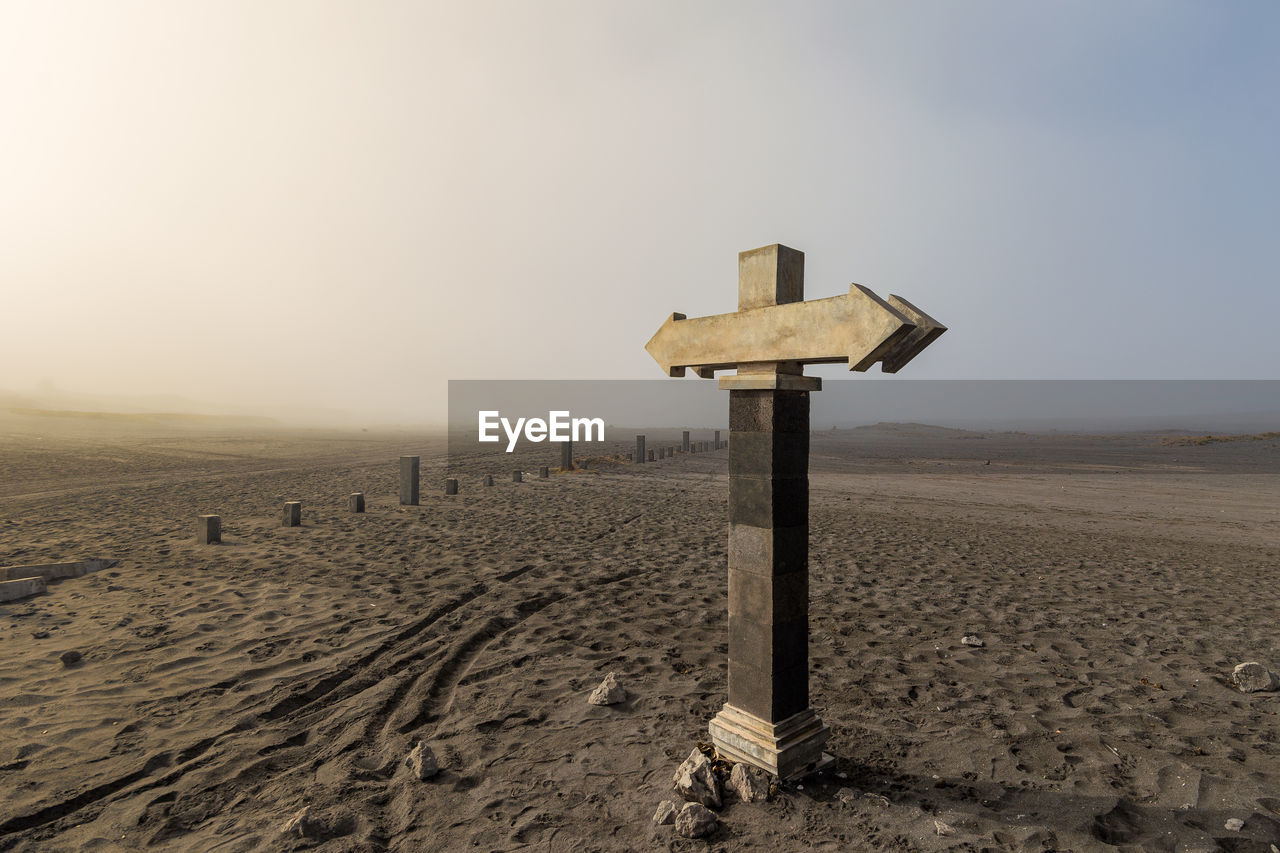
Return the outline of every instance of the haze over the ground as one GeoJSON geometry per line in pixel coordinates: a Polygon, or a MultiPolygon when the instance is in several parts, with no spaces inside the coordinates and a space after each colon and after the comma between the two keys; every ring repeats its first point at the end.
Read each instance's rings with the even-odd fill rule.
{"type": "Polygon", "coordinates": [[[777,241],[805,251],[809,298],[841,294],[852,281],[905,296],[952,328],[903,373],[912,378],[1275,378],[1280,302],[1274,241],[1280,216],[1279,6],[1264,2],[899,3],[297,2],[10,2],[0,13],[0,390],[191,401],[199,409],[275,414],[345,412],[380,421],[442,420],[447,378],[657,378],[643,344],[671,310],[696,316],[736,307],[736,252],[777,241]]]}

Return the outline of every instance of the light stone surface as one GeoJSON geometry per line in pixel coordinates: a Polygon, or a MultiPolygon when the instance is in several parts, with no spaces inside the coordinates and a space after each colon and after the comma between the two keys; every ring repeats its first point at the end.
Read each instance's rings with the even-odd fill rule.
{"type": "Polygon", "coordinates": [[[404,760],[404,764],[418,781],[425,781],[435,776],[439,769],[438,762],[433,750],[423,742],[418,742],[404,760]]]}
{"type": "Polygon", "coordinates": [[[728,787],[737,794],[740,800],[749,803],[767,800],[769,793],[769,780],[764,772],[745,763],[740,762],[735,764],[730,776],[728,787]]]}
{"type": "Polygon", "coordinates": [[[696,747],[679,767],[672,780],[678,793],[687,801],[700,803],[705,806],[719,808],[722,804],[722,795],[719,781],[707,757],[696,747]]]}
{"type": "Polygon", "coordinates": [[[625,701],[627,695],[625,690],[618,681],[616,673],[610,672],[605,677],[600,684],[589,697],[588,702],[593,705],[606,706],[620,703],[625,701]]]}
{"type": "Polygon", "coordinates": [[[676,803],[669,800],[660,803],[656,810],[652,819],[653,823],[659,825],[670,825],[674,823],[678,810],[676,803]]]}
{"type": "Polygon", "coordinates": [[[0,581],[0,602],[15,601],[46,592],[47,588],[46,581],[39,576],[19,579],[0,581]]]}
{"type": "Polygon", "coordinates": [[[311,814],[309,805],[291,816],[282,827],[283,834],[314,841],[323,839],[326,833],[326,827],[323,821],[311,814]]]}
{"type": "Polygon", "coordinates": [[[1242,663],[1236,666],[1231,675],[1231,681],[1241,692],[1248,693],[1267,691],[1272,691],[1280,689],[1280,678],[1258,662],[1251,661],[1242,663]]]}
{"type": "Polygon", "coordinates": [[[675,819],[675,832],[680,836],[691,839],[704,837],[714,832],[718,826],[718,821],[715,815],[700,803],[688,802],[681,810],[675,819]]]}

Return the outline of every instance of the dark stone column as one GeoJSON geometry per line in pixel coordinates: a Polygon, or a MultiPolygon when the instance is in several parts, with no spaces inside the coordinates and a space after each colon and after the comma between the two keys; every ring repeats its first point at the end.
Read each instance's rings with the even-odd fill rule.
{"type": "Polygon", "coordinates": [[[399,486],[399,501],[401,505],[419,505],[419,464],[420,458],[416,456],[400,456],[399,486]]]}
{"type": "Polygon", "coordinates": [[[647,461],[646,452],[646,440],[644,435],[637,435],[635,439],[636,443],[636,447],[634,456],[636,463],[643,463],[647,461]]]}
{"type": "Polygon", "coordinates": [[[686,453],[690,452],[690,432],[684,430],[682,440],[682,451],[686,453]]]}
{"type": "Polygon", "coordinates": [[[284,503],[282,517],[282,526],[289,527],[300,526],[301,520],[301,502],[293,501],[284,503]]]}
{"type": "Polygon", "coordinates": [[[365,497],[363,493],[353,493],[349,496],[348,507],[350,512],[355,513],[365,513],[365,497]]]}
{"type": "Polygon", "coordinates": [[[773,724],[808,708],[808,493],[809,395],[807,391],[773,390],[734,390],[730,392],[730,429],[734,439],[730,453],[729,499],[730,527],[728,563],[729,605],[729,704],[773,724]]]}
{"type": "Polygon", "coordinates": [[[561,458],[560,469],[563,471],[569,471],[573,470],[573,450],[571,441],[566,441],[561,443],[561,458]]]}

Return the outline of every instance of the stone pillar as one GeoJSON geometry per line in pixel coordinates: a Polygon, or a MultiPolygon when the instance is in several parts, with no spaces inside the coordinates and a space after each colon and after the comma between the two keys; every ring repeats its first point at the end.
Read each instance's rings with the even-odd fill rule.
{"type": "Polygon", "coordinates": [[[458,480],[455,478],[447,478],[445,482],[445,495],[458,495],[458,480]]]}
{"type": "Polygon", "coordinates": [[[365,497],[363,493],[354,493],[349,496],[348,505],[349,511],[353,513],[365,513],[365,497]]]}
{"type": "Polygon", "coordinates": [[[569,471],[573,470],[573,450],[571,441],[561,442],[561,460],[560,467],[561,471],[569,471]]]}
{"type": "Polygon", "coordinates": [[[682,440],[682,451],[686,453],[690,452],[690,432],[684,430],[682,440]]]}
{"type": "Polygon", "coordinates": [[[221,536],[220,515],[199,515],[198,521],[197,544],[216,544],[221,542],[221,536]]]}
{"type": "Polygon", "coordinates": [[[652,462],[656,461],[655,452],[653,449],[647,450],[647,462],[652,462]]]}
{"type": "Polygon", "coordinates": [[[675,448],[675,446],[668,447],[668,457],[674,458],[675,454],[675,448]]]}
{"type": "Polygon", "coordinates": [[[638,435],[635,437],[636,447],[634,456],[637,463],[644,463],[646,460],[646,439],[644,435],[638,435]]]}
{"type": "Polygon", "coordinates": [[[512,472],[512,483],[522,483],[523,479],[523,475],[521,470],[517,469],[512,472]]]}
{"type": "Polygon", "coordinates": [[[400,456],[399,488],[399,501],[401,505],[419,505],[419,466],[420,458],[416,456],[400,456]]]}
{"type": "Polygon", "coordinates": [[[486,474],[483,479],[483,486],[489,487],[493,486],[494,483],[492,475],[486,474]]]}
{"type": "MultiPolygon", "coordinates": [[[[730,392],[728,599],[729,617],[728,702],[709,725],[714,746],[726,757],[760,767],[783,778],[796,778],[834,761],[822,751],[830,733],[808,703],[808,502],[809,390],[821,388],[820,379],[802,376],[797,364],[761,364],[720,381],[730,392]]],[[[803,300],[803,254],[777,245],[739,255],[739,311],[803,300]]]]}
{"type": "Polygon", "coordinates": [[[549,478],[549,466],[541,466],[539,469],[539,477],[544,479],[549,478]]]}
{"type": "Polygon", "coordinates": [[[714,448],[718,450],[721,446],[721,430],[714,430],[714,448]]]}
{"type": "Polygon", "coordinates": [[[284,502],[283,508],[282,521],[282,526],[287,527],[301,526],[301,512],[302,504],[298,501],[284,502]]]}

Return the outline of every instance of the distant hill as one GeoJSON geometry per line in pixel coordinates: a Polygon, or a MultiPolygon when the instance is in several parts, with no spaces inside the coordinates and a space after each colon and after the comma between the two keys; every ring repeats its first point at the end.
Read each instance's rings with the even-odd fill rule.
{"type": "Polygon", "coordinates": [[[873,433],[885,435],[946,438],[980,438],[984,437],[983,433],[965,429],[946,427],[914,422],[880,422],[875,424],[855,427],[850,431],[863,434],[873,433]]]}
{"type": "Polygon", "coordinates": [[[278,422],[273,419],[259,416],[213,415],[189,413],[82,411],[74,410],[9,407],[4,412],[23,418],[43,418],[72,419],[86,421],[98,420],[120,423],[162,425],[215,426],[275,426],[278,422]]]}

